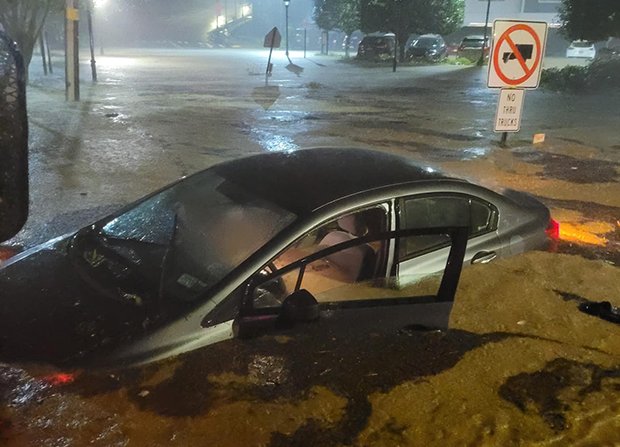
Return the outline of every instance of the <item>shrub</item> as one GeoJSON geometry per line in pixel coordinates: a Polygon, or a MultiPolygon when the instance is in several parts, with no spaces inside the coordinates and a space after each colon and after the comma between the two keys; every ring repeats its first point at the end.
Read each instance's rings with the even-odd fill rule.
{"type": "Polygon", "coordinates": [[[577,66],[567,66],[561,69],[553,68],[543,70],[541,80],[541,84],[545,87],[553,90],[562,91],[569,91],[580,92],[588,90],[593,91],[599,90],[620,89],[620,57],[613,56],[597,59],[588,66],[583,67],[577,66]]]}

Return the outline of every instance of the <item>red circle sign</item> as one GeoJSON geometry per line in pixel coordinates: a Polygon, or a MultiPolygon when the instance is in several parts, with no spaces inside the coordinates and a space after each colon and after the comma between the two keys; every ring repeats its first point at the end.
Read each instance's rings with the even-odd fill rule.
{"type": "Polygon", "coordinates": [[[533,29],[527,25],[523,24],[517,24],[506,30],[499,38],[494,50],[493,57],[493,62],[494,68],[499,78],[508,85],[517,86],[527,81],[536,71],[541,59],[542,52],[541,50],[542,46],[539,37],[533,29]],[[523,76],[516,79],[513,79],[504,74],[499,63],[500,58],[499,55],[501,46],[505,42],[508,44],[522,68],[524,72],[523,76]],[[511,37],[511,34],[517,31],[524,31],[531,35],[534,40],[536,52],[536,57],[532,66],[528,67],[516,44],[511,37]]]}

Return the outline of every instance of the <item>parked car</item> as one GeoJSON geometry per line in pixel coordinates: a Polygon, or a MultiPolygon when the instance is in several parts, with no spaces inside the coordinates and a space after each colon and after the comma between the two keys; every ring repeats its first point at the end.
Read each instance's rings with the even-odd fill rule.
{"type": "Polygon", "coordinates": [[[557,230],[547,208],[530,196],[510,190],[500,194],[390,154],[366,150],[320,148],[287,153],[267,153],[225,162],[183,179],[91,225],[28,250],[7,261],[0,269],[0,361],[33,361],[67,365],[97,364],[118,366],[146,363],[186,352],[236,336],[247,336],[310,320],[328,325],[337,320],[352,325],[397,321],[428,328],[446,328],[462,263],[487,263],[497,258],[547,246],[550,230],[557,230]],[[355,319],[370,312],[380,320],[355,319]]]}
{"type": "Polygon", "coordinates": [[[484,48],[485,61],[489,59],[490,50],[489,39],[482,36],[473,35],[471,36],[466,36],[458,47],[457,56],[475,61],[480,59],[482,49],[484,48]]]}
{"type": "Polygon", "coordinates": [[[395,35],[389,33],[387,34],[374,34],[365,36],[359,44],[358,49],[357,57],[361,59],[390,59],[394,54],[396,40],[395,39],[395,35]]]}
{"type": "MultiPolygon", "coordinates": [[[[363,38],[363,34],[358,31],[356,31],[351,34],[348,49],[349,47],[349,51],[354,50],[359,47],[359,44],[363,38]]],[[[347,50],[347,46],[346,44],[347,40],[347,36],[348,35],[344,34],[342,39],[341,48],[342,46],[342,51],[346,51],[347,50]]]]}
{"type": "Polygon", "coordinates": [[[579,58],[594,59],[596,56],[596,50],[593,42],[587,41],[577,40],[572,42],[566,51],[566,58],[579,58]]]}
{"type": "Polygon", "coordinates": [[[441,60],[447,56],[448,48],[442,36],[437,34],[426,34],[420,36],[416,39],[412,40],[405,51],[406,58],[410,60],[419,59],[423,59],[429,61],[436,62],[441,60]]]}

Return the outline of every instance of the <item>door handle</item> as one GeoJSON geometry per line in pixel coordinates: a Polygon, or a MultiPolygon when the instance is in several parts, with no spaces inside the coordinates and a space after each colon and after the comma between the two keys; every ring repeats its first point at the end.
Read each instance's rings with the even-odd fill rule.
{"type": "Polygon", "coordinates": [[[497,256],[496,252],[492,251],[482,251],[475,254],[471,261],[471,264],[486,264],[492,261],[497,258],[497,256]]]}

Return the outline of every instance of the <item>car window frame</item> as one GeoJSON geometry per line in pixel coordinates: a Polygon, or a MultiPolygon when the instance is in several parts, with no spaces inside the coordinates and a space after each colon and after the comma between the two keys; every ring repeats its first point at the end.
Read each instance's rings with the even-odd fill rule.
{"type": "MultiPolygon", "coordinates": [[[[497,206],[482,198],[468,193],[452,192],[428,192],[430,193],[417,194],[399,197],[394,202],[395,212],[396,228],[400,230],[403,217],[402,212],[406,199],[418,199],[441,196],[444,197],[464,197],[470,200],[474,200],[485,205],[492,210],[491,219],[489,227],[486,231],[481,231],[474,233],[468,233],[468,241],[472,239],[486,235],[497,231],[499,220],[499,210],[497,206]]],[[[397,240],[395,250],[395,265],[411,260],[415,258],[444,248],[450,245],[450,243],[444,243],[435,245],[423,250],[421,250],[401,256],[400,249],[399,240],[397,240]]],[[[470,225],[471,223],[471,212],[470,214],[470,225]]]]}
{"type": "MultiPolygon", "coordinates": [[[[450,250],[439,288],[436,295],[431,296],[434,302],[447,302],[454,301],[454,297],[459,280],[462,267],[462,261],[455,264],[455,260],[459,258],[463,259],[466,250],[468,238],[467,236],[469,227],[450,226],[416,229],[398,229],[365,236],[331,246],[293,262],[267,275],[257,273],[250,278],[246,284],[239,309],[239,317],[273,316],[278,314],[280,307],[254,308],[253,292],[260,285],[297,270],[299,271],[295,288],[291,293],[300,290],[306,266],[320,259],[342,250],[375,241],[393,239],[419,235],[450,234],[450,250]]],[[[383,301],[388,305],[392,302],[396,303],[398,299],[394,298],[384,298],[376,300],[367,299],[359,300],[364,302],[383,301]]]]}
{"type": "Polygon", "coordinates": [[[379,201],[343,211],[324,219],[319,223],[313,226],[292,242],[288,244],[267,262],[256,274],[257,274],[266,269],[271,264],[280,257],[292,247],[305,238],[311,233],[316,231],[328,224],[332,223],[343,217],[362,212],[376,208],[384,208],[386,217],[385,228],[393,229],[395,223],[394,208],[395,204],[393,199],[384,199],[379,201]]]}

